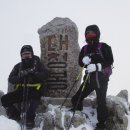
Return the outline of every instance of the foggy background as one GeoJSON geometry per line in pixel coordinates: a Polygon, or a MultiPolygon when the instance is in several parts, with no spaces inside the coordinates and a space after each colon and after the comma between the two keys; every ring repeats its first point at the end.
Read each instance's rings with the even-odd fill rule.
{"type": "Polygon", "coordinates": [[[8,84],[7,82],[9,74],[13,67],[16,63],[20,62],[21,58],[20,57],[20,51],[21,47],[25,44],[30,44],[33,48],[36,55],[40,56],[40,47],[39,36],[37,32],[39,28],[49,22],[56,17],[67,17],[73,21],[77,25],[79,33],[79,43],[80,47],[84,46],[85,42],[84,33],[86,26],[93,24],[97,24],[99,27],[101,32],[101,36],[100,41],[105,42],[112,47],[114,58],[114,65],[113,74],[110,78],[108,89],[108,95],[115,95],[123,89],[127,89],[130,94],[130,62],[129,58],[130,40],[130,0],[111,0],[107,1],[103,0],[47,0],[0,0],[0,89],[6,93],[8,84]]]}

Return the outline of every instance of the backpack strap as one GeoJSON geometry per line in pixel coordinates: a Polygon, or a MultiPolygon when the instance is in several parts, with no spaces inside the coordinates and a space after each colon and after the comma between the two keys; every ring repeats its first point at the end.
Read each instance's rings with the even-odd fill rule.
{"type": "MultiPolygon", "coordinates": [[[[103,44],[104,43],[100,42],[99,41],[97,49],[103,58],[103,56],[101,50],[103,44]]],[[[86,45],[82,48],[84,48],[84,55],[87,53],[88,45],[86,45]]]]}
{"type": "Polygon", "coordinates": [[[104,57],[101,50],[103,44],[104,43],[100,42],[99,41],[97,49],[102,58],[104,59],[104,57]]]}
{"type": "Polygon", "coordinates": [[[99,42],[98,45],[98,47],[96,48],[101,49],[102,48],[102,44],[104,43],[99,42]]]}
{"type": "Polygon", "coordinates": [[[87,51],[88,45],[86,45],[83,47],[84,51],[84,55],[86,55],[87,51]]]}

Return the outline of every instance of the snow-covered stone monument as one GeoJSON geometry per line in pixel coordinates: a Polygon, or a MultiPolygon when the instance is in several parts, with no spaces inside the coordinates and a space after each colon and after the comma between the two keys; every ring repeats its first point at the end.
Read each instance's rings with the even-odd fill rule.
{"type": "MultiPolygon", "coordinates": [[[[52,97],[65,97],[68,92],[72,86],[81,68],[79,67],[78,62],[78,57],[80,49],[78,42],[78,30],[76,24],[69,19],[67,18],[59,18],[57,17],[45,25],[41,27],[38,31],[40,39],[41,49],[41,59],[44,64],[49,71],[49,76],[47,85],[48,91],[47,96],[52,97]]],[[[77,90],[77,89],[80,85],[80,79],[75,86],[70,96],[72,96],[77,90]]]]}

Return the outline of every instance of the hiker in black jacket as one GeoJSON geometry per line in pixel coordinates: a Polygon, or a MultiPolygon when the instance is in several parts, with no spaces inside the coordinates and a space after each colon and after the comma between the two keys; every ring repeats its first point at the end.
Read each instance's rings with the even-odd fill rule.
{"type": "MultiPolygon", "coordinates": [[[[7,114],[11,119],[18,120],[20,119],[20,115],[22,110],[18,110],[15,106],[14,104],[16,103],[21,105],[22,102],[28,102],[28,107],[23,109],[27,109],[26,123],[28,123],[25,125],[34,125],[35,112],[40,100],[40,98],[43,94],[44,86],[45,88],[44,84],[48,76],[48,72],[47,71],[41,62],[39,57],[34,55],[34,53],[32,47],[29,45],[24,45],[21,49],[20,56],[21,54],[21,62],[15,65],[13,69],[10,74],[8,79],[10,83],[15,84],[15,90],[6,94],[1,98],[2,104],[6,109],[7,110],[7,114]]],[[[25,104],[23,104],[23,107],[25,107],[25,104]]]]}
{"type": "Polygon", "coordinates": [[[87,44],[88,45],[83,46],[79,55],[79,64],[82,68],[84,65],[86,69],[85,72],[84,80],[85,80],[87,75],[89,75],[89,76],[85,85],[83,92],[82,89],[84,81],[81,85],[79,89],[75,95],[73,96],[71,100],[73,105],[73,109],[71,110],[82,110],[83,108],[83,101],[91,92],[95,90],[96,91],[97,99],[97,118],[98,122],[96,127],[95,130],[99,130],[105,128],[105,124],[108,114],[107,115],[106,100],[107,87],[108,85],[109,77],[111,73],[111,66],[113,63],[113,56],[112,51],[110,46],[105,43],[100,43],[99,41],[100,35],[100,31],[97,25],[91,25],[87,27],[85,31],[85,37],[87,44]],[[77,104],[77,99],[78,99],[81,94],[81,97],[79,103],[77,104]],[[76,103],[77,105],[77,107],[75,109],[76,103]]]}

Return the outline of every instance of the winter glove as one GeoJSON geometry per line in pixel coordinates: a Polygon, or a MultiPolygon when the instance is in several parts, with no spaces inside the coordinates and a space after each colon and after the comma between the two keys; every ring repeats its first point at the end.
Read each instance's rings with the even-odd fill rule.
{"type": "Polygon", "coordinates": [[[27,76],[28,75],[28,71],[26,70],[21,70],[19,73],[19,77],[22,78],[27,76]]]}
{"type": "Polygon", "coordinates": [[[97,63],[96,65],[97,67],[97,71],[102,71],[102,67],[101,63],[97,63]]]}
{"type": "Polygon", "coordinates": [[[28,74],[35,74],[36,72],[37,71],[33,68],[29,69],[28,70],[28,74]]]}
{"type": "Polygon", "coordinates": [[[100,63],[96,63],[98,64],[89,64],[86,69],[86,73],[92,73],[90,72],[101,71],[102,69],[102,67],[100,63]]]}
{"type": "Polygon", "coordinates": [[[96,71],[96,65],[94,64],[89,64],[86,69],[86,73],[90,73],[96,71]]]}
{"type": "Polygon", "coordinates": [[[91,60],[92,59],[87,56],[85,56],[84,58],[83,56],[82,62],[86,65],[90,64],[91,60]]]}

